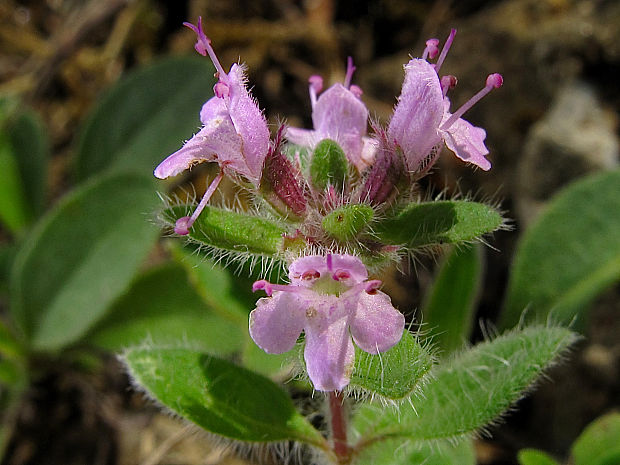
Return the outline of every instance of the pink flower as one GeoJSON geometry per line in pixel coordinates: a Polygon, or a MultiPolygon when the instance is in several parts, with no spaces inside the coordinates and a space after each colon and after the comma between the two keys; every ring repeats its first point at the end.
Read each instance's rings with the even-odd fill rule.
{"type": "Polygon", "coordinates": [[[362,91],[357,85],[351,85],[351,81],[355,68],[352,60],[349,56],[346,76],[344,84],[336,83],[317,97],[323,86],[322,77],[314,75],[309,78],[309,87],[314,130],[308,130],[296,128],[288,128],[286,136],[289,141],[295,144],[312,148],[323,139],[330,139],[336,141],[341,147],[349,160],[359,171],[363,171],[372,162],[374,151],[374,141],[366,136],[369,113],[365,105],[361,100],[362,91]]]}
{"type": "Polygon", "coordinates": [[[446,95],[448,91],[456,85],[456,78],[452,76],[439,77],[439,71],[456,33],[453,28],[435,65],[430,63],[425,58],[434,58],[438,53],[438,39],[429,39],[422,59],[412,59],[405,66],[405,78],[400,95],[387,131],[389,140],[402,150],[408,171],[418,171],[428,158],[433,156],[436,148],[441,141],[462,160],[478,166],[484,170],[489,170],[491,165],[485,156],[489,153],[484,143],[486,135],[484,129],[475,126],[460,117],[494,88],[500,87],[503,82],[501,75],[495,74],[488,76],[485,87],[461,107],[452,114],[449,112],[450,102],[446,95]]]}
{"type": "Polygon", "coordinates": [[[269,297],[260,299],[257,303],[257,308],[251,312],[249,327],[251,337],[266,353],[285,353],[293,348],[301,332],[305,332],[305,347],[304,356],[309,377],[316,389],[322,391],[342,390],[349,382],[354,366],[354,348],[352,340],[364,351],[375,354],[388,350],[402,338],[405,321],[403,315],[392,306],[389,296],[379,291],[380,281],[368,279],[368,272],[359,258],[349,255],[329,254],[325,256],[308,256],[297,259],[289,267],[290,285],[276,285],[263,280],[254,283],[253,290],[263,289],[269,297]]]}
{"type": "Polygon", "coordinates": [[[175,230],[178,234],[188,234],[190,228],[207,203],[222,178],[222,172],[231,175],[242,175],[257,186],[260,179],[264,160],[269,150],[270,136],[265,117],[246,87],[246,79],[243,67],[234,63],[228,73],[224,71],[211,46],[211,40],[203,33],[201,17],[197,26],[189,23],[183,23],[197,34],[196,50],[203,56],[209,55],[217,71],[218,81],[214,87],[215,96],[207,101],[203,106],[200,113],[200,119],[203,125],[202,129],[183,145],[181,149],[167,157],[154,171],[155,176],[161,179],[176,175],[198,163],[206,161],[219,163],[222,171],[209,187],[199,205],[191,217],[185,217],[178,220],[175,230]]]}

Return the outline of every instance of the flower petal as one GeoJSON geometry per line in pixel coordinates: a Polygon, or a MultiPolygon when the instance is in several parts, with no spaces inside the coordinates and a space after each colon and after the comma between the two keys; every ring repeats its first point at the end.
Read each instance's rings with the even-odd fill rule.
{"type": "Polygon", "coordinates": [[[293,348],[304,326],[305,320],[305,309],[303,303],[292,294],[287,292],[275,292],[273,297],[258,299],[257,308],[250,313],[249,322],[249,331],[252,338],[257,345],[266,352],[277,354],[287,352],[293,348]]]}
{"type": "Polygon", "coordinates": [[[381,292],[371,295],[365,292],[360,292],[357,303],[357,311],[351,321],[351,333],[356,344],[364,351],[373,354],[386,351],[399,342],[402,337],[405,323],[404,316],[392,306],[389,296],[381,292]]]}
{"type": "Polygon", "coordinates": [[[349,285],[357,284],[368,279],[368,273],[366,268],[362,261],[358,257],[350,255],[331,254],[331,272],[344,271],[349,273],[351,281],[349,285]]]}
{"type": "Polygon", "coordinates": [[[491,163],[485,157],[489,152],[484,143],[486,137],[486,133],[484,129],[474,126],[466,120],[459,118],[447,130],[442,131],[445,143],[448,148],[455,153],[457,157],[466,162],[474,164],[486,171],[491,168],[491,163]]]}
{"type": "Polygon", "coordinates": [[[307,321],[305,329],[306,337],[306,345],[304,355],[308,374],[316,390],[325,391],[342,390],[349,382],[354,365],[355,355],[354,347],[348,329],[349,315],[342,301],[333,296],[313,307],[309,308],[307,312],[307,321]]]}
{"type": "Polygon", "coordinates": [[[412,59],[405,67],[405,77],[400,95],[388,128],[388,137],[390,142],[395,142],[403,151],[408,171],[416,171],[431,151],[441,140],[438,129],[442,119],[444,107],[443,102],[443,96],[438,76],[433,67],[426,60],[412,59]]]}
{"type": "Polygon", "coordinates": [[[202,106],[201,116],[204,126],[200,131],[184,144],[182,148],[169,156],[155,168],[154,175],[158,178],[163,179],[180,173],[198,163],[205,161],[214,161],[223,160],[227,161],[231,168],[242,172],[247,170],[241,151],[241,139],[236,132],[223,101],[214,96],[202,106]]]}
{"type": "Polygon", "coordinates": [[[229,87],[228,108],[232,122],[237,132],[241,136],[243,143],[242,151],[244,155],[248,170],[244,175],[255,181],[260,178],[263,162],[268,153],[270,136],[266,120],[256,101],[249,93],[246,87],[246,79],[243,67],[237,64],[233,64],[227,77],[227,83],[229,87]]]}
{"type": "Polygon", "coordinates": [[[286,127],[286,138],[290,143],[304,147],[313,147],[317,143],[315,131],[311,130],[304,129],[292,127],[286,127]]]}
{"type": "Polygon", "coordinates": [[[343,149],[349,161],[361,171],[367,166],[362,159],[363,139],[366,134],[369,114],[365,104],[348,89],[340,84],[335,84],[320,95],[314,108],[312,116],[314,128],[318,136],[317,141],[328,138],[337,142],[343,149]]]}
{"type": "Polygon", "coordinates": [[[289,278],[291,281],[309,288],[313,283],[302,278],[308,272],[317,272],[322,276],[329,273],[326,262],[325,256],[311,255],[313,256],[307,256],[296,259],[289,267],[289,278]]]}

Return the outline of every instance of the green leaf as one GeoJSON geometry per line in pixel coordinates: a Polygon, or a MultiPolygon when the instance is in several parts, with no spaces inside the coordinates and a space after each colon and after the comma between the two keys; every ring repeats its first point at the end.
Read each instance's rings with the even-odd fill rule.
{"type": "Polygon", "coordinates": [[[356,365],[349,385],[354,389],[372,393],[388,399],[399,400],[412,395],[419,390],[423,380],[433,366],[434,359],[428,348],[421,345],[413,334],[405,329],[401,341],[388,351],[377,355],[372,355],[356,348],[356,365]]]}
{"type": "Polygon", "coordinates": [[[22,110],[12,119],[8,127],[9,135],[22,181],[23,191],[30,213],[36,216],[41,215],[45,208],[47,189],[48,162],[50,155],[49,143],[47,133],[43,123],[40,118],[35,112],[28,110],[22,110]]]}
{"type": "Polygon", "coordinates": [[[239,276],[234,276],[231,271],[190,249],[178,245],[178,241],[170,241],[169,247],[175,260],[185,268],[189,281],[203,301],[215,312],[223,318],[235,323],[247,332],[249,312],[255,307],[256,298],[251,291],[253,282],[239,276]]]}
{"type": "Polygon", "coordinates": [[[61,200],[52,211],[39,222],[24,242],[14,262],[11,284],[11,310],[14,318],[29,340],[33,348],[39,350],[56,350],[76,341],[98,320],[102,317],[113,301],[127,288],[138,268],[154,244],[159,232],[150,222],[148,216],[157,203],[150,181],[143,176],[126,174],[97,179],[71,193],[61,200]]]}
{"type": "Polygon", "coordinates": [[[185,344],[213,354],[224,355],[240,351],[246,336],[238,326],[221,317],[206,306],[189,283],[184,269],[177,265],[168,264],[142,275],[133,285],[129,292],[116,302],[103,320],[98,323],[87,338],[89,342],[104,348],[115,351],[131,346],[136,346],[146,341],[158,345],[172,345],[181,341],[185,344]]]}
{"type": "Polygon", "coordinates": [[[428,337],[442,350],[444,354],[448,354],[460,348],[468,341],[473,325],[475,307],[482,279],[482,268],[481,249],[479,245],[471,245],[461,248],[454,248],[444,261],[426,298],[423,308],[423,320],[428,331],[428,337]]]}
{"type": "Polygon", "coordinates": [[[524,449],[519,451],[518,455],[519,465],[559,465],[559,463],[549,455],[542,451],[534,449],[524,449]]]}
{"type": "Polygon", "coordinates": [[[448,243],[459,243],[474,240],[501,227],[503,221],[501,215],[493,208],[484,204],[466,201],[439,201],[424,203],[411,203],[394,215],[374,225],[374,231],[380,240],[389,244],[400,245],[413,248],[448,243]]]}
{"type": "Polygon", "coordinates": [[[379,443],[372,447],[365,450],[358,459],[353,462],[354,465],[373,465],[378,464],[401,465],[476,465],[476,460],[474,447],[472,440],[464,440],[455,445],[447,441],[438,441],[433,444],[403,444],[402,441],[393,440],[379,443]]]}
{"type": "Polygon", "coordinates": [[[26,200],[22,181],[12,144],[9,138],[6,134],[0,132],[0,221],[14,234],[19,233],[27,224],[31,216],[26,200]]]}
{"type": "Polygon", "coordinates": [[[153,397],[174,412],[210,432],[233,439],[252,442],[266,442],[295,440],[324,447],[325,439],[295,409],[288,395],[269,379],[233,364],[197,351],[186,349],[156,348],[137,348],[126,351],[124,358],[135,381],[153,397]]]}
{"type": "MultiPolygon", "coordinates": [[[[571,184],[552,199],[545,211],[522,237],[515,255],[503,316],[501,322],[503,327],[510,327],[516,324],[527,307],[527,318],[544,321],[550,313],[554,321],[569,322],[584,310],[594,297],[620,278],[620,182],[620,170],[594,175],[571,184]]],[[[582,321],[586,315],[581,314],[582,321]]]]}
{"type": "Polygon", "coordinates": [[[188,139],[199,124],[199,113],[202,105],[212,94],[214,70],[209,61],[195,57],[176,57],[166,59],[128,75],[104,95],[80,133],[75,166],[77,178],[82,180],[94,174],[111,168],[149,174],[166,156],[180,148],[184,140],[188,139]]]}
{"type": "Polygon", "coordinates": [[[242,355],[242,365],[249,369],[260,374],[274,378],[281,378],[290,375],[294,363],[298,354],[297,349],[281,354],[269,354],[260,349],[249,336],[242,355]]]}
{"type": "Polygon", "coordinates": [[[335,141],[328,139],[324,139],[317,144],[311,159],[310,166],[310,178],[313,185],[319,191],[326,189],[328,185],[332,185],[338,190],[342,190],[346,182],[348,165],[347,158],[341,147],[335,141]]]}
{"type": "Polygon", "coordinates": [[[353,427],[363,435],[367,444],[392,438],[415,441],[434,441],[440,439],[456,439],[470,435],[492,423],[528,390],[544,370],[549,366],[577,339],[568,329],[556,327],[532,327],[522,330],[509,332],[492,341],[482,343],[435,367],[430,374],[431,380],[422,387],[418,402],[414,402],[415,409],[403,403],[400,410],[382,409],[372,404],[363,406],[354,417],[353,427]]]}
{"type": "Polygon", "coordinates": [[[590,423],[575,442],[572,448],[572,455],[575,465],[617,465],[620,461],[620,413],[614,412],[603,416],[590,423]]]}
{"type": "Polygon", "coordinates": [[[374,214],[374,210],[369,205],[359,204],[350,204],[338,208],[332,211],[323,218],[322,225],[324,230],[331,236],[340,241],[345,242],[353,239],[369,225],[373,218],[374,214]]]}
{"type": "MultiPolygon", "coordinates": [[[[215,207],[206,206],[190,230],[189,237],[200,244],[226,251],[238,253],[244,255],[250,254],[268,256],[273,256],[278,254],[282,251],[285,229],[278,224],[267,219],[242,213],[235,212],[215,207]]],[[[163,214],[165,221],[173,226],[178,218],[185,217],[192,207],[178,206],[165,210],[163,214]]]]}

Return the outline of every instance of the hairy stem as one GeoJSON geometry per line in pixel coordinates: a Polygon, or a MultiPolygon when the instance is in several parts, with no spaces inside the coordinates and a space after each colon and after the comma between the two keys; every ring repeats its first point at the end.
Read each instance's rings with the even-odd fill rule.
{"type": "Polygon", "coordinates": [[[344,396],[340,393],[335,391],[329,392],[329,403],[331,422],[331,429],[333,445],[333,450],[338,461],[338,464],[345,465],[350,463],[351,457],[351,450],[347,441],[347,433],[346,414],[344,410],[344,396]]]}

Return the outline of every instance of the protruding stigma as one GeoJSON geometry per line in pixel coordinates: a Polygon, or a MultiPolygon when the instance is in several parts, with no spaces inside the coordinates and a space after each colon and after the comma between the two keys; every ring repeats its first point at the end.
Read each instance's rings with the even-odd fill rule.
{"type": "Polygon", "coordinates": [[[427,58],[434,59],[439,53],[439,40],[435,38],[431,38],[426,41],[426,46],[421,59],[426,60],[427,58]]]}
{"type": "Polygon", "coordinates": [[[449,128],[453,123],[485,96],[495,88],[501,87],[503,83],[503,78],[499,73],[495,73],[488,76],[487,78],[485,87],[478,92],[450,116],[442,125],[439,129],[445,130],[449,128]]]}
{"type": "Polygon", "coordinates": [[[356,69],[353,62],[353,59],[350,55],[347,59],[347,68],[344,83],[344,87],[348,89],[349,88],[350,88],[353,75],[356,69]]]}
{"type": "Polygon", "coordinates": [[[197,40],[195,47],[196,51],[204,57],[208,54],[219,74],[219,78],[222,79],[222,77],[227,76],[227,74],[222,67],[211,45],[211,40],[204,34],[202,23],[202,17],[199,15],[198,26],[188,22],[184,22],[183,25],[189,28],[197,34],[197,40]]]}
{"type": "Polygon", "coordinates": [[[457,31],[456,29],[452,29],[443,47],[440,55],[436,63],[435,68],[436,72],[439,72],[440,68],[444,61],[451,46],[457,31]]]}
{"type": "Polygon", "coordinates": [[[189,231],[200,214],[204,209],[213,194],[217,188],[222,179],[224,174],[221,169],[220,172],[209,186],[199,204],[191,216],[192,217],[182,217],[177,220],[174,229],[175,233],[181,235],[185,235],[189,234],[189,231]]]}

